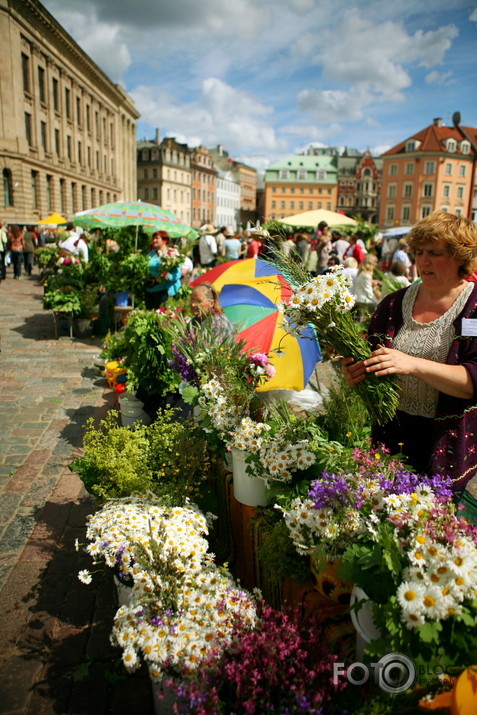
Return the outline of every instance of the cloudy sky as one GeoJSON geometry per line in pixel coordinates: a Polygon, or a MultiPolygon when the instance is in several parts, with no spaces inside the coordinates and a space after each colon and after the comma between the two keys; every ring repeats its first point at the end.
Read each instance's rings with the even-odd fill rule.
{"type": "Polygon", "coordinates": [[[477,127],[477,0],[268,0],[42,0],[44,5],[106,73],[129,92],[141,114],[137,138],[153,138],[155,128],[190,145],[223,146],[233,156],[261,168],[312,143],[368,149],[378,154],[440,117],[450,126],[453,112],[459,109],[464,125],[477,127]]]}

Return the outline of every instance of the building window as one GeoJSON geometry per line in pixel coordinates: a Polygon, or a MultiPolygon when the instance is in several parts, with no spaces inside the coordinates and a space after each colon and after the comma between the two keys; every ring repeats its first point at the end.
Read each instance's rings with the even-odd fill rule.
{"type": "Polygon", "coordinates": [[[389,175],[392,176],[397,176],[398,174],[398,165],[396,164],[391,164],[389,168],[389,175]]]}
{"type": "Polygon", "coordinates": [[[331,202],[327,202],[327,210],[331,210],[331,202]]]}
{"type": "Polygon", "coordinates": [[[425,166],[425,174],[434,174],[435,172],[435,162],[433,161],[426,161],[425,166]]]}
{"type": "Polygon", "coordinates": [[[96,161],[96,169],[98,172],[100,168],[99,159],[99,152],[97,149],[96,153],[96,157],[95,155],[96,161]]]}
{"type": "Polygon", "coordinates": [[[61,212],[64,213],[66,212],[66,184],[65,179],[61,178],[60,179],[60,198],[61,212]]]}
{"type": "Polygon", "coordinates": [[[12,175],[10,170],[5,168],[3,171],[3,186],[4,202],[4,206],[14,206],[13,197],[13,192],[12,175]]]}
{"type": "Polygon", "coordinates": [[[451,194],[451,185],[449,184],[444,184],[443,187],[443,197],[446,198],[450,198],[451,194]]]}
{"type": "Polygon", "coordinates": [[[314,202],[310,201],[308,203],[308,209],[311,210],[313,209],[313,203],[314,202]]]}
{"type": "Polygon", "coordinates": [[[466,168],[467,168],[465,164],[461,164],[460,166],[459,164],[459,176],[461,177],[465,177],[466,175],[466,168]]]}
{"type": "Polygon", "coordinates": [[[149,169],[145,168],[143,173],[144,179],[148,179],[148,170],[149,169]]]}
{"type": "Polygon", "coordinates": [[[445,174],[448,175],[452,175],[453,173],[453,165],[451,162],[447,162],[445,168],[445,174]]]}
{"type": "Polygon", "coordinates": [[[394,206],[388,206],[387,209],[386,220],[389,222],[394,221],[395,210],[394,206]]]}
{"type": "Polygon", "coordinates": [[[71,119],[71,115],[70,90],[69,88],[65,88],[65,112],[67,119],[71,119]]]}
{"type": "Polygon", "coordinates": [[[413,193],[413,184],[411,183],[406,183],[405,185],[404,183],[403,196],[406,198],[411,198],[413,193]]]}
{"type": "Polygon", "coordinates": [[[78,141],[77,147],[78,153],[78,162],[81,166],[82,164],[82,145],[81,141],[78,141]]]}
{"type": "Polygon", "coordinates": [[[464,199],[464,193],[465,187],[460,185],[458,187],[457,185],[456,197],[457,199],[462,200],[464,199]]]}
{"type": "Polygon", "coordinates": [[[41,145],[44,151],[46,152],[48,151],[47,142],[47,127],[46,122],[42,121],[40,123],[41,145]]]}
{"type": "Polygon", "coordinates": [[[304,203],[305,202],[301,201],[299,203],[299,209],[303,210],[304,208],[304,203]]]}
{"type": "Polygon", "coordinates": [[[414,174],[414,163],[406,163],[405,168],[405,173],[406,175],[410,175],[414,174]]]}
{"type": "Polygon", "coordinates": [[[81,105],[81,99],[80,97],[76,97],[76,113],[77,123],[80,128],[82,126],[81,105]]]}
{"type": "Polygon", "coordinates": [[[89,145],[87,148],[87,164],[90,169],[91,167],[91,148],[89,145]]]}
{"type": "Polygon", "coordinates": [[[39,99],[41,103],[46,103],[45,77],[45,72],[44,68],[39,66],[38,69],[38,77],[39,99]]]}
{"type": "Polygon", "coordinates": [[[327,173],[326,175],[326,170],[322,169],[319,169],[316,173],[316,180],[319,181],[325,181],[326,179],[327,173]]]}
{"type": "Polygon", "coordinates": [[[31,148],[33,146],[32,135],[31,118],[31,114],[25,112],[24,119],[25,117],[25,133],[28,144],[31,148]]]}
{"type": "Polygon", "coordinates": [[[424,183],[423,188],[423,196],[427,198],[431,198],[433,195],[433,184],[431,183],[424,183]]]}
{"type": "Polygon", "coordinates": [[[320,200],[317,204],[317,208],[320,209],[322,209],[322,203],[320,200]]]}
{"type": "Polygon", "coordinates": [[[52,85],[53,105],[54,111],[58,112],[59,110],[59,86],[58,81],[56,78],[52,78],[52,85]]]}
{"type": "Polygon", "coordinates": [[[421,218],[424,218],[430,215],[432,208],[431,206],[422,206],[421,213],[421,218]]]}
{"type": "Polygon", "coordinates": [[[280,203],[280,207],[281,209],[285,209],[285,201],[281,201],[280,203]]]}
{"type": "Polygon", "coordinates": [[[276,193],[275,192],[277,191],[277,187],[275,186],[272,187],[272,192],[276,193]]]}
{"type": "Polygon", "coordinates": [[[387,194],[388,198],[395,198],[396,196],[396,184],[392,183],[388,185],[388,190],[387,194]]]}
{"type": "Polygon", "coordinates": [[[31,93],[30,72],[30,59],[28,55],[22,53],[21,57],[22,61],[22,66],[23,88],[24,92],[31,93]]]}
{"type": "Polygon", "coordinates": [[[155,167],[152,171],[152,174],[153,178],[157,178],[157,170],[155,167]]]}
{"type": "Polygon", "coordinates": [[[33,170],[31,172],[31,184],[32,194],[33,208],[38,209],[39,207],[39,203],[38,180],[38,172],[33,170]]]}
{"type": "MultiPolygon", "coordinates": [[[[98,111],[95,111],[95,127],[96,139],[100,140],[99,139],[99,115],[98,111]]],[[[143,158],[144,160],[144,155],[143,158]]]]}
{"type": "Polygon", "coordinates": [[[76,183],[72,181],[71,187],[72,205],[72,209],[73,213],[76,213],[78,209],[77,205],[76,196],[76,183]]]}
{"type": "Polygon", "coordinates": [[[408,152],[412,152],[416,150],[416,141],[412,140],[410,141],[408,141],[406,145],[406,151],[408,152]]]}
{"type": "Polygon", "coordinates": [[[298,169],[297,172],[297,179],[300,180],[306,180],[307,178],[308,173],[307,170],[303,169],[298,169]]]}
{"type": "Polygon", "coordinates": [[[96,192],[94,188],[91,188],[91,196],[90,201],[91,207],[95,207],[96,205],[96,192]]]}
{"type": "Polygon", "coordinates": [[[48,210],[51,212],[54,204],[53,199],[53,176],[47,174],[46,176],[47,194],[47,198],[48,210]]]}
{"type": "Polygon", "coordinates": [[[282,179],[288,179],[289,177],[289,170],[287,169],[280,169],[279,172],[279,178],[282,179]]]}
{"type": "Polygon", "coordinates": [[[82,210],[85,210],[86,208],[87,199],[86,196],[86,186],[84,185],[82,185],[81,190],[82,206],[82,210]]]}
{"type": "Polygon", "coordinates": [[[271,208],[274,209],[276,208],[276,201],[274,200],[272,200],[271,204],[271,208]]]}
{"type": "Polygon", "coordinates": [[[87,104],[85,114],[86,112],[86,128],[88,132],[91,132],[91,109],[89,104],[87,104]]]}
{"type": "Polygon", "coordinates": [[[147,186],[145,189],[144,187],[144,196],[145,200],[148,200],[149,196],[149,190],[147,186]]]}
{"type": "Polygon", "coordinates": [[[67,157],[71,162],[72,156],[72,150],[71,137],[69,134],[67,137],[67,157]]]}
{"type": "Polygon", "coordinates": [[[408,223],[410,220],[411,210],[410,206],[403,206],[402,211],[402,221],[408,223]]]}
{"type": "Polygon", "coordinates": [[[447,150],[452,153],[456,151],[456,141],[453,139],[448,139],[447,142],[447,150]]]}
{"type": "Polygon", "coordinates": [[[290,189],[291,194],[292,193],[295,193],[295,188],[293,185],[290,189]]]}
{"type": "Polygon", "coordinates": [[[154,187],[153,190],[153,199],[156,200],[158,199],[158,191],[157,187],[154,187]]]}
{"type": "Polygon", "coordinates": [[[54,132],[55,148],[55,152],[57,156],[60,156],[60,133],[59,129],[55,128],[54,132]]]}
{"type": "Polygon", "coordinates": [[[462,141],[460,144],[460,149],[462,154],[469,154],[470,152],[470,143],[467,141],[462,141]]]}
{"type": "Polygon", "coordinates": [[[462,209],[459,207],[455,209],[455,215],[459,217],[463,216],[462,215],[462,209]]]}
{"type": "Polygon", "coordinates": [[[290,209],[295,209],[295,203],[294,201],[290,201],[290,209]]]}

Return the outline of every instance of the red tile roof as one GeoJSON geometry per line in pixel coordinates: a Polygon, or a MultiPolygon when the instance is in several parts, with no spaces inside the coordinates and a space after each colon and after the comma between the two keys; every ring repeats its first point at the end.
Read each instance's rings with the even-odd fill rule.
{"type": "MultiPolygon", "coordinates": [[[[404,153],[407,142],[411,140],[418,140],[420,144],[416,151],[423,152],[442,152],[446,151],[443,142],[450,138],[454,138],[458,144],[467,138],[460,128],[445,126],[437,126],[433,124],[418,132],[392,148],[385,152],[382,156],[394,155],[404,153]]],[[[477,128],[467,127],[461,127],[473,143],[477,145],[477,128]]],[[[475,155],[476,151],[471,148],[470,156],[475,155]]],[[[455,153],[460,153],[458,146],[455,153]]]]}

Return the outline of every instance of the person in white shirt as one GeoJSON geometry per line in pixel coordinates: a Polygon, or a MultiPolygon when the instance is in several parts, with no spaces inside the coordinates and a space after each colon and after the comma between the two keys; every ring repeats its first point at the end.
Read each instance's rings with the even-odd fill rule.
{"type": "Polygon", "coordinates": [[[217,248],[217,244],[214,235],[218,232],[212,224],[206,224],[199,229],[201,234],[199,241],[199,248],[200,262],[203,267],[211,268],[215,266],[216,262],[218,249],[217,248]]]}

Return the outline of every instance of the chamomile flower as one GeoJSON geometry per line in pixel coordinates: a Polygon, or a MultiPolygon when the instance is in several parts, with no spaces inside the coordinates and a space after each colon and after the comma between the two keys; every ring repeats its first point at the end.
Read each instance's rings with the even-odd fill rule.
{"type": "Polygon", "coordinates": [[[89,585],[92,581],[92,576],[90,572],[86,569],[79,571],[78,575],[78,579],[84,584],[89,585]]]}

